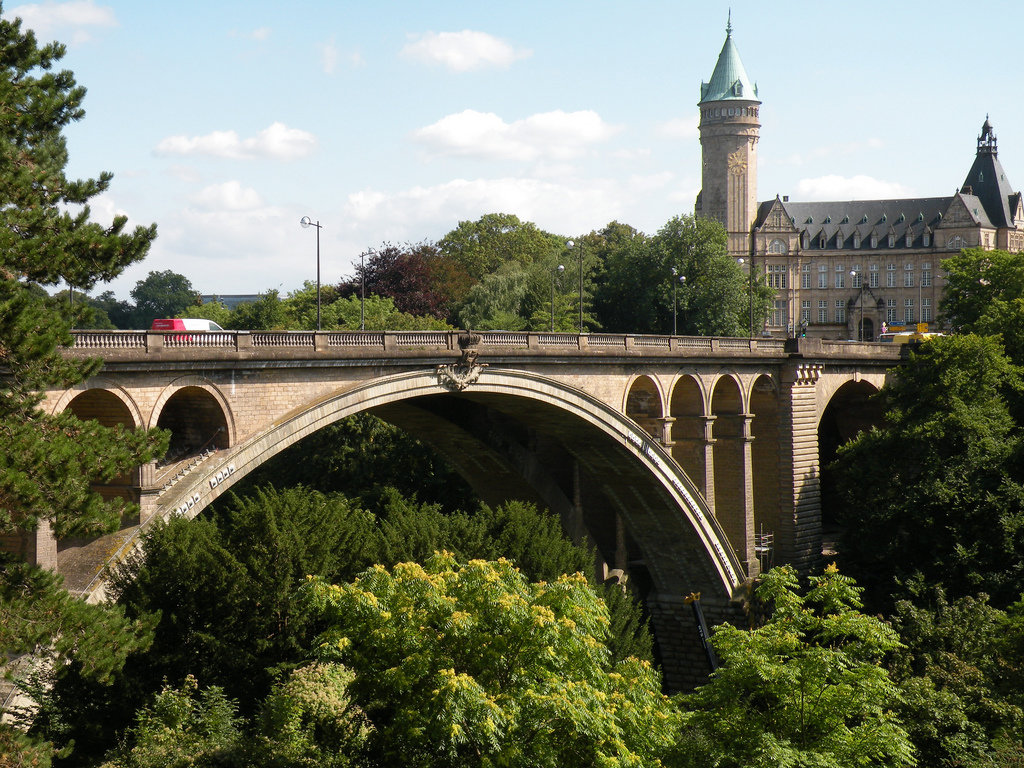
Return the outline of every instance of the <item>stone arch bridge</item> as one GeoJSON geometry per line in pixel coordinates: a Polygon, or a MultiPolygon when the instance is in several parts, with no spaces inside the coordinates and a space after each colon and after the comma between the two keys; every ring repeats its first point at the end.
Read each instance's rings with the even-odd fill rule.
{"type": "Polygon", "coordinates": [[[194,516],[256,466],[315,431],[350,414],[368,410],[438,448],[489,504],[516,497],[535,501],[559,514],[568,533],[595,545],[600,576],[624,578],[646,601],[669,686],[682,685],[702,663],[699,642],[684,595],[698,591],[712,620],[727,615],[748,579],[773,563],[789,562],[806,572],[821,564],[822,520],[819,472],[829,450],[879,418],[866,398],[880,388],[900,353],[894,346],[804,339],[747,339],[492,332],[254,332],[178,333],[78,331],[68,355],[104,357],[103,371],[74,389],[48,392],[43,408],[56,413],[66,409],[103,423],[167,428],[172,434],[169,456],[98,488],[139,502],[141,514],[115,535],[92,541],[55,541],[45,528],[21,546],[28,556],[63,573],[68,587],[92,600],[103,599],[103,567],[125,556],[148,524],[171,515],[194,516]]]}

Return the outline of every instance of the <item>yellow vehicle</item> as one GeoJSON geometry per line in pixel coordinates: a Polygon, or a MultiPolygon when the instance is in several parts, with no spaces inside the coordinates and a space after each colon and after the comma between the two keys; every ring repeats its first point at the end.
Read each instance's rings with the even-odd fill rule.
{"type": "Polygon", "coordinates": [[[914,343],[926,341],[936,337],[942,336],[944,334],[933,332],[900,331],[896,332],[888,332],[880,334],[878,338],[878,342],[900,344],[914,343]]]}

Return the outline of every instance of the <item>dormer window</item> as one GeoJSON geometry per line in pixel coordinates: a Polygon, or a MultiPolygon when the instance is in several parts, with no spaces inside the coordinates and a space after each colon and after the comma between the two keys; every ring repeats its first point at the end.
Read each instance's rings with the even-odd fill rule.
{"type": "Polygon", "coordinates": [[[908,248],[912,247],[913,239],[912,232],[908,231],[905,237],[905,246],[908,248]]]}
{"type": "Polygon", "coordinates": [[[853,246],[855,249],[859,249],[861,244],[861,239],[859,233],[855,233],[853,239],[853,246]]]}
{"type": "Polygon", "coordinates": [[[872,248],[877,248],[878,246],[878,238],[876,234],[872,234],[870,239],[870,243],[872,248]]]}
{"type": "Polygon", "coordinates": [[[930,246],[931,242],[931,235],[928,233],[924,233],[922,240],[922,244],[926,247],[930,246]]]}
{"type": "Polygon", "coordinates": [[[894,247],[895,243],[895,237],[892,233],[888,237],[888,247],[894,247]]]}
{"type": "Polygon", "coordinates": [[[804,233],[802,240],[802,247],[807,250],[810,246],[810,239],[808,234],[804,233]]]}
{"type": "Polygon", "coordinates": [[[824,233],[822,233],[819,238],[819,247],[823,249],[826,248],[826,241],[827,243],[826,237],[824,233]]]}

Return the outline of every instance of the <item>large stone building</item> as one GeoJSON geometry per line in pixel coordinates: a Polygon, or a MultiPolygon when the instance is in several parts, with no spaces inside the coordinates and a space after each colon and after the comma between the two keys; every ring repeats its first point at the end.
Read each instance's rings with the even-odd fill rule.
{"type": "Polygon", "coordinates": [[[964,248],[1024,250],[1024,204],[1020,193],[1013,190],[999,161],[995,134],[987,116],[978,137],[975,160],[961,186],[953,196],[912,199],[793,202],[785,196],[757,203],[757,146],[760,128],[758,90],[745,71],[733,39],[731,24],[710,81],[701,85],[699,133],[702,146],[702,188],[695,205],[695,214],[721,221],[728,233],[730,252],[764,275],[777,294],[763,331],[775,336],[800,334],[828,338],[875,339],[884,327],[893,330],[925,324],[932,330],[939,328],[937,315],[944,284],[940,261],[964,248]]]}

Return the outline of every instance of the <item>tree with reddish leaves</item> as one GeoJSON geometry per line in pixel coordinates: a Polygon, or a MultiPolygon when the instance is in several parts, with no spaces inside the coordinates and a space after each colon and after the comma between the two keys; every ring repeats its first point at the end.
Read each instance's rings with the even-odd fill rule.
{"type": "Polygon", "coordinates": [[[428,243],[408,244],[401,246],[386,243],[379,249],[371,251],[353,277],[344,279],[338,286],[339,295],[345,297],[365,291],[366,296],[375,295],[392,299],[397,310],[419,316],[427,315],[440,319],[447,319],[454,305],[466,291],[472,281],[456,264],[446,262],[435,245],[428,243]]]}

